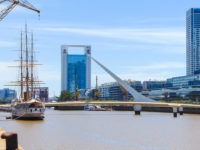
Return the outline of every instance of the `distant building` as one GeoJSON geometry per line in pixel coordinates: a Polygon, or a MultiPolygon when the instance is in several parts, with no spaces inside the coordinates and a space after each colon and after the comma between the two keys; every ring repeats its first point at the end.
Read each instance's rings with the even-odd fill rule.
{"type": "Polygon", "coordinates": [[[144,81],[143,84],[143,90],[152,90],[165,88],[166,84],[166,81],[144,81]]]}
{"type": "Polygon", "coordinates": [[[77,76],[77,81],[78,89],[90,89],[91,87],[91,61],[90,57],[87,56],[87,54],[91,54],[91,48],[90,46],[74,45],[62,45],[61,48],[61,90],[68,90],[74,93],[75,92],[76,84],[76,78],[77,76]],[[79,54],[68,54],[68,49],[72,47],[78,48],[82,48],[84,49],[84,53],[83,55],[79,54]]]}
{"type": "MultiPolygon", "coordinates": [[[[129,93],[121,86],[116,82],[110,82],[112,83],[108,83],[102,84],[103,85],[99,86],[99,90],[100,94],[99,99],[110,100],[128,100],[132,98],[132,95],[129,93]]],[[[139,92],[143,91],[142,90],[142,85],[140,81],[133,81],[129,80],[127,81],[126,81],[129,85],[139,92]]]]}
{"type": "Polygon", "coordinates": [[[54,102],[60,97],[54,96],[53,97],[49,97],[48,102],[54,102]]]}
{"type": "Polygon", "coordinates": [[[87,98],[88,99],[95,99],[96,96],[95,95],[96,89],[95,88],[91,88],[91,89],[86,90],[85,95],[87,98]]]}
{"type": "Polygon", "coordinates": [[[183,88],[196,87],[194,86],[199,87],[200,85],[200,8],[190,8],[186,13],[186,76],[183,76],[175,77],[167,79],[166,87],[171,88],[183,88]]]}
{"type": "Polygon", "coordinates": [[[195,91],[200,92],[200,88],[181,88],[179,89],[163,89],[148,91],[143,91],[142,94],[148,97],[156,100],[160,100],[165,99],[165,93],[167,93],[168,97],[169,101],[170,100],[176,99],[174,100],[183,99],[189,99],[188,96],[189,93],[195,91]]]}
{"type": "Polygon", "coordinates": [[[1,89],[0,92],[0,99],[7,99],[11,100],[16,98],[17,94],[18,93],[14,90],[12,90],[8,88],[3,88],[5,89],[1,89]]]}
{"type": "Polygon", "coordinates": [[[171,83],[171,87],[174,88],[184,88],[182,87],[186,88],[196,86],[200,86],[200,74],[195,74],[197,75],[193,75],[185,76],[175,77],[167,79],[167,82],[168,84],[171,83]]]}
{"type": "Polygon", "coordinates": [[[88,96],[86,94],[87,90],[85,89],[80,89],[78,90],[79,94],[78,99],[80,100],[84,100],[88,99],[88,96]]]}
{"type": "Polygon", "coordinates": [[[35,88],[35,97],[40,99],[41,101],[48,102],[49,96],[49,91],[48,87],[37,87],[39,88],[35,88]]]}
{"type": "Polygon", "coordinates": [[[188,10],[186,14],[186,21],[187,19],[186,26],[186,69],[187,75],[193,75],[198,72],[199,72],[200,68],[200,8],[192,8],[188,10]]]}

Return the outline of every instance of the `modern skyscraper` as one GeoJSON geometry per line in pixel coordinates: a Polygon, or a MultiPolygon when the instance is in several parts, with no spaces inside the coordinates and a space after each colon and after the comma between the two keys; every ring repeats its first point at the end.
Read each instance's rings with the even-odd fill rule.
{"type": "Polygon", "coordinates": [[[200,69],[200,8],[192,8],[188,10],[186,14],[186,71],[187,75],[194,75],[196,71],[199,71],[200,69]]]}
{"type": "Polygon", "coordinates": [[[91,54],[91,48],[90,46],[76,45],[62,45],[61,48],[61,90],[68,90],[72,92],[75,92],[76,86],[76,80],[77,82],[78,89],[90,89],[91,87],[91,61],[90,57],[87,56],[87,54],[91,54]],[[84,54],[68,54],[68,49],[70,48],[83,48],[84,50],[84,54]]]}

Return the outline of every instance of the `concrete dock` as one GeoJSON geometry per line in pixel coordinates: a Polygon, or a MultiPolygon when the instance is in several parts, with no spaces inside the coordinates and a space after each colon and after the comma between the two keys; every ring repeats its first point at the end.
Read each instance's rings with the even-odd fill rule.
{"type": "MultiPolygon", "coordinates": [[[[6,150],[6,139],[2,139],[1,136],[4,132],[5,134],[5,131],[4,130],[0,128],[0,150],[6,150]]],[[[23,148],[19,145],[18,144],[18,149],[16,150],[23,150],[23,148]]]]}

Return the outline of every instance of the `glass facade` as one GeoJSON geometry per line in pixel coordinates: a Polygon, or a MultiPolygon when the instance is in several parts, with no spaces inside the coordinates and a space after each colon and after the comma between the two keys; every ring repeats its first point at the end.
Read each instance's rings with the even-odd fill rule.
{"type": "Polygon", "coordinates": [[[195,72],[196,71],[200,69],[200,8],[191,8],[191,9],[187,11],[186,16],[186,52],[186,69],[187,75],[193,75],[195,72]]]}
{"type": "Polygon", "coordinates": [[[143,89],[146,90],[152,90],[165,88],[166,84],[166,81],[144,81],[143,84],[143,89]]]}
{"type": "Polygon", "coordinates": [[[86,89],[86,55],[67,55],[68,64],[67,71],[68,74],[67,77],[68,75],[67,84],[68,82],[67,86],[67,90],[72,91],[70,92],[75,92],[76,84],[76,75],[77,77],[77,83],[78,89],[86,89]]]}
{"type": "Polygon", "coordinates": [[[76,76],[77,78],[77,84],[78,90],[82,89],[83,90],[90,89],[91,87],[91,59],[89,55],[91,55],[91,47],[87,45],[62,45],[61,48],[61,91],[65,90],[69,90],[69,91],[74,93],[76,89],[76,76]],[[85,54],[77,54],[77,48],[79,49],[83,49],[84,53],[85,54]],[[74,51],[75,54],[69,54],[69,50],[72,48],[75,48],[74,51]]]}
{"type": "Polygon", "coordinates": [[[184,76],[176,77],[168,79],[167,78],[167,83],[171,83],[173,88],[183,88],[183,87],[187,88],[191,86],[192,81],[199,81],[200,79],[200,75],[198,74],[196,75],[184,76]]]}
{"type": "MultiPolygon", "coordinates": [[[[107,83],[103,84],[99,87],[100,97],[98,97],[102,100],[123,100],[122,88],[120,86],[117,82],[110,82],[112,83],[107,83]]],[[[143,91],[142,90],[142,85],[140,81],[124,81],[127,83],[132,87],[139,92],[143,91]]],[[[126,92],[125,98],[128,100],[132,98],[132,95],[130,93],[126,92]]]]}

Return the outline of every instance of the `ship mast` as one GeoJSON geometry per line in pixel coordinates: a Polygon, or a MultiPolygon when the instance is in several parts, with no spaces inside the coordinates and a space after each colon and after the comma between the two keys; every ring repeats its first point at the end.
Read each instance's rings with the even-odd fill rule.
{"type": "Polygon", "coordinates": [[[28,32],[27,29],[27,25],[26,23],[25,27],[26,41],[26,45],[25,43],[26,47],[26,96],[25,101],[29,100],[29,60],[28,45],[28,34],[27,36],[28,32]]]}
{"type": "Polygon", "coordinates": [[[34,66],[33,62],[34,64],[33,55],[33,51],[34,47],[33,40],[33,32],[31,35],[31,42],[32,40],[31,45],[31,99],[35,98],[34,97],[34,89],[33,84],[34,80],[33,73],[33,64],[34,66]]]}
{"type": "Polygon", "coordinates": [[[41,81],[39,81],[35,79],[34,74],[34,68],[32,67],[37,66],[42,64],[36,64],[34,58],[34,41],[33,33],[29,34],[27,27],[27,24],[25,24],[25,31],[22,31],[21,34],[21,45],[20,50],[16,50],[19,51],[20,51],[20,60],[16,60],[16,61],[20,61],[20,64],[17,66],[8,66],[11,67],[20,67],[20,77],[17,81],[9,82],[15,85],[5,85],[8,86],[20,86],[20,97],[22,101],[27,101],[35,98],[35,94],[34,92],[35,88],[34,88],[36,85],[45,84],[41,81]]]}
{"type": "Polygon", "coordinates": [[[24,96],[23,91],[23,83],[24,85],[23,80],[23,34],[21,31],[21,45],[20,54],[21,52],[20,61],[20,77],[21,75],[20,79],[20,83],[21,91],[20,95],[21,99],[22,100],[24,96]]]}

